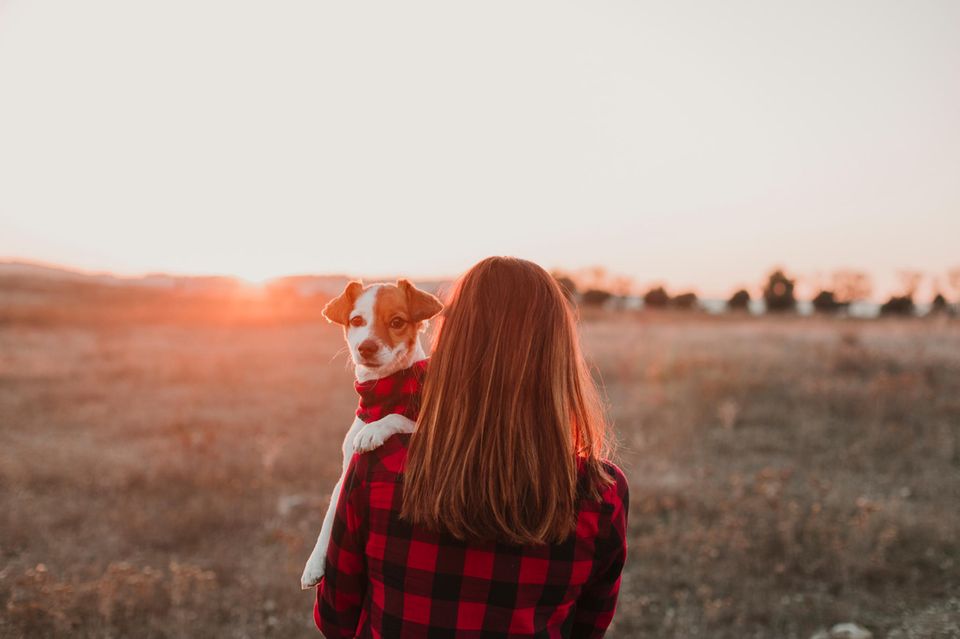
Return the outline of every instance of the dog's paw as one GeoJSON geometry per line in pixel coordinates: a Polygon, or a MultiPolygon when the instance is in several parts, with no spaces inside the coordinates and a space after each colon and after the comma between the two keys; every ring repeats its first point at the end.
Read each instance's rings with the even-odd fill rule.
{"type": "Polygon", "coordinates": [[[306,566],[301,577],[301,589],[306,590],[315,587],[320,581],[324,574],[324,569],[323,562],[314,562],[310,561],[306,566]]]}
{"type": "Polygon", "coordinates": [[[373,450],[381,446],[389,437],[394,432],[388,429],[381,428],[374,424],[370,424],[361,429],[354,439],[354,450],[361,453],[373,450]]]}

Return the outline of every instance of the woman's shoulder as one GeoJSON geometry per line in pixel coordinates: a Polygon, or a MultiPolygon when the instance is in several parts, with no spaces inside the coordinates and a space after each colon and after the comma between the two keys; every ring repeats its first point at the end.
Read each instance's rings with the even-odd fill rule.
{"type": "Polygon", "coordinates": [[[618,465],[609,460],[603,459],[600,464],[602,469],[610,480],[610,483],[603,487],[600,491],[600,501],[607,507],[611,507],[615,510],[628,505],[629,501],[629,484],[625,475],[618,465]]]}
{"type": "Polygon", "coordinates": [[[616,486],[618,492],[625,490],[627,490],[628,484],[626,477],[622,470],[613,462],[605,459],[601,461],[601,465],[606,473],[610,476],[613,481],[613,485],[616,486]]]}
{"type": "Polygon", "coordinates": [[[619,500],[625,501],[628,497],[628,482],[622,470],[613,462],[607,459],[591,460],[582,457],[577,459],[577,491],[580,499],[587,499],[587,501],[610,503],[619,500]]]}

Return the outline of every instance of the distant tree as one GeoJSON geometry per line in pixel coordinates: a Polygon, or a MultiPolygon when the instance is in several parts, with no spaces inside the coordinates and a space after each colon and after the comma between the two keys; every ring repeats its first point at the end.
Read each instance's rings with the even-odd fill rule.
{"type": "Polygon", "coordinates": [[[795,280],[788,278],[782,269],[777,269],[768,276],[768,279],[763,291],[763,295],[766,306],[767,312],[785,312],[794,310],[796,305],[796,300],[794,292],[795,284],[795,280]]]}
{"type": "Polygon", "coordinates": [[[833,291],[835,295],[835,300],[840,304],[847,305],[852,302],[869,299],[872,293],[872,282],[870,276],[864,272],[853,270],[839,270],[833,273],[833,291]]]}
{"type": "Polygon", "coordinates": [[[909,316],[914,314],[915,308],[914,298],[919,286],[923,279],[923,275],[921,272],[909,270],[903,270],[898,273],[901,283],[902,294],[892,296],[881,306],[880,311],[882,315],[892,315],[909,316]]]}
{"type": "Polygon", "coordinates": [[[644,303],[646,307],[653,308],[665,308],[670,302],[670,296],[662,286],[659,286],[651,289],[644,295],[644,303]]]}
{"type": "Polygon", "coordinates": [[[577,292],[577,288],[576,284],[572,278],[562,273],[556,272],[552,274],[569,301],[572,301],[576,296],[577,292]]]}
{"type": "Polygon", "coordinates": [[[915,306],[912,295],[904,295],[900,296],[893,296],[881,306],[880,311],[882,315],[893,315],[908,316],[914,314],[915,306]]]}
{"type": "MultiPolygon", "coordinates": [[[[574,284],[574,293],[579,292],[584,293],[589,290],[603,291],[621,300],[632,293],[633,287],[633,280],[627,276],[610,274],[605,267],[597,265],[579,269],[572,273],[565,273],[555,272],[554,277],[558,279],[562,277],[574,284]]],[[[592,299],[596,299],[596,295],[592,295],[592,299]]]]}
{"type": "Polygon", "coordinates": [[[821,290],[812,301],[813,306],[815,310],[820,313],[835,313],[841,309],[844,305],[837,301],[834,291],[821,290]]]}
{"type": "Polygon", "coordinates": [[[672,303],[676,308],[684,310],[690,310],[695,308],[698,303],[698,296],[693,292],[685,292],[672,298],[672,303]]]}
{"type": "Polygon", "coordinates": [[[743,311],[748,310],[751,299],[750,293],[744,289],[740,289],[733,294],[727,302],[728,309],[732,311],[743,311]]]}
{"type": "Polygon", "coordinates": [[[949,309],[948,303],[944,295],[938,292],[932,301],[930,310],[931,314],[939,314],[947,312],[949,309]]]}
{"type": "Polygon", "coordinates": [[[613,296],[610,292],[602,289],[592,288],[584,292],[581,297],[581,302],[584,306],[593,307],[600,307],[607,303],[613,296]]]}

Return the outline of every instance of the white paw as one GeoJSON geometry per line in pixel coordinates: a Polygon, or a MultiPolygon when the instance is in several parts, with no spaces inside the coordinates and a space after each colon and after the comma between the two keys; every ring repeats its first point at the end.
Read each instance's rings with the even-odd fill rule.
{"type": "Polygon", "coordinates": [[[324,574],[324,569],[323,560],[317,562],[311,557],[306,566],[301,577],[301,587],[304,591],[317,585],[320,581],[324,574]]]}
{"type": "Polygon", "coordinates": [[[374,424],[370,424],[361,429],[354,441],[354,450],[357,452],[366,452],[380,447],[393,433],[393,431],[378,426],[374,424]]]}

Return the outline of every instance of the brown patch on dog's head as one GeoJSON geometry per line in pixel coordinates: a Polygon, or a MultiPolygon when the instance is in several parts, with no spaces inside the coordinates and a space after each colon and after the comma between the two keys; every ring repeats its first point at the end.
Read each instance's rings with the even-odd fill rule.
{"type": "Polygon", "coordinates": [[[350,281],[340,295],[329,302],[322,310],[322,314],[328,321],[346,326],[348,324],[351,312],[357,299],[363,291],[363,284],[359,281],[350,281]]]}
{"type": "Polygon", "coordinates": [[[387,345],[392,348],[403,341],[412,346],[425,321],[437,315],[443,308],[442,303],[434,296],[417,288],[406,279],[400,279],[396,285],[384,284],[379,288],[374,307],[374,320],[373,332],[387,345]]]}
{"type": "Polygon", "coordinates": [[[408,279],[399,279],[396,286],[405,294],[412,318],[413,322],[421,322],[432,318],[441,312],[443,305],[438,298],[426,292],[416,288],[408,279]]]}

